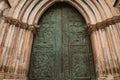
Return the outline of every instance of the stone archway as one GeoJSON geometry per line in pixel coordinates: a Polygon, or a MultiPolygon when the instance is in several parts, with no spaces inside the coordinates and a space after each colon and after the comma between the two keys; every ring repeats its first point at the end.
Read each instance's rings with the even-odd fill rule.
{"type": "Polygon", "coordinates": [[[119,31],[119,27],[120,23],[117,21],[114,22],[114,20],[118,20],[113,16],[118,16],[119,18],[119,13],[115,13],[117,12],[111,6],[108,1],[98,0],[100,1],[90,0],[85,1],[79,0],[31,0],[27,1],[25,0],[21,0],[16,7],[12,8],[9,10],[9,14],[5,14],[3,15],[4,19],[2,23],[0,24],[1,34],[0,42],[1,48],[0,53],[1,51],[0,66],[0,72],[5,73],[4,76],[6,78],[10,78],[10,75],[13,75],[13,78],[20,75],[24,77],[25,76],[27,75],[29,64],[31,49],[32,45],[33,37],[34,36],[32,32],[35,32],[35,29],[38,28],[36,24],[41,16],[45,11],[47,9],[52,5],[57,2],[66,2],[74,6],[83,16],[88,24],[90,24],[89,27],[91,34],[90,34],[92,45],[94,56],[96,68],[97,75],[98,79],[106,79],[107,75],[111,75],[115,77],[119,76],[120,72],[119,71],[119,65],[120,61],[118,57],[120,56],[119,53],[119,43],[120,45],[119,38],[120,34],[119,31]],[[4,26],[4,28],[1,27],[4,26]],[[114,74],[116,74],[116,75],[112,75],[114,74]]]}
{"type": "Polygon", "coordinates": [[[84,19],[80,13],[73,7],[67,3],[61,2],[53,4],[48,10],[47,9],[39,21],[38,24],[40,24],[40,29],[38,29],[37,34],[34,38],[32,49],[29,73],[29,79],[32,80],[40,80],[47,79],[60,80],[64,80],[79,79],[79,80],[83,79],[90,80],[96,80],[93,57],[92,53],[91,46],[89,38],[88,33],[85,27],[86,25],[86,23],[84,19]]]}

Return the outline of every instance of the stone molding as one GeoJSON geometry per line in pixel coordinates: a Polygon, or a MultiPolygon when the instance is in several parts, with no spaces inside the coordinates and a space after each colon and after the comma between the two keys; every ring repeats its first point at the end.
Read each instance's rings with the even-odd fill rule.
{"type": "Polygon", "coordinates": [[[11,25],[15,25],[15,27],[20,27],[20,28],[32,31],[35,35],[36,31],[36,29],[40,27],[36,24],[31,24],[31,25],[27,23],[21,21],[17,19],[15,19],[11,17],[5,17],[7,16],[3,15],[3,11],[1,11],[0,16],[5,22],[11,24],[11,25]]]}
{"type": "Polygon", "coordinates": [[[88,29],[88,32],[91,33],[93,31],[101,29],[107,27],[109,27],[109,25],[114,25],[112,24],[120,23],[120,15],[118,16],[114,16],[111,18],[109,18],[101,22],[97,22],[96,24],[89,24],[87,25],[88,29]]]}

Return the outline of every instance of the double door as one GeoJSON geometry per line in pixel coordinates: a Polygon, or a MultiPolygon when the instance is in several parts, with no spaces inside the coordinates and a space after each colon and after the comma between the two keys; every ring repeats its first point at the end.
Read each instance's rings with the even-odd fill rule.
{"type": "Polygon", "coordinates": [[[31,57],[30,69],[29,74],[29,79],[32,80],[94,80],[95,78],[94,68],[93,61],[93,57],[91,51],[91,47],[89,37],[88,37],[86,29],[83,27],[87,24],[86,23],[81,14],[80,15],[78,11],[71,6],[65,3],[57,3],[51,7],[47,10],[39,21],[40,28],[39,29],[34,39],[31,57]]]}

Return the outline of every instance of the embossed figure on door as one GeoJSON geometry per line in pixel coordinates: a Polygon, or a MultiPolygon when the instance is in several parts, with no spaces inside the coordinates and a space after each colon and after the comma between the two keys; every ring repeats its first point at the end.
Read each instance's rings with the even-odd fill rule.
{"type": "Polygon", "coordinates": [[[84,19],[80,13],[78,11],[68,4],[64,3],[57,3],[51,7],[44,13],[42,17],[39,21],[40,29],[38,29],[38,31],[34,39],[32,52],[31,55],[31,59],[29,75],[29,79],[32,80],[95,80],[95,74],[93,62],[93,57],[91,51],[91,47],[89,37],[85,28],[86,23],[84,19]]]}

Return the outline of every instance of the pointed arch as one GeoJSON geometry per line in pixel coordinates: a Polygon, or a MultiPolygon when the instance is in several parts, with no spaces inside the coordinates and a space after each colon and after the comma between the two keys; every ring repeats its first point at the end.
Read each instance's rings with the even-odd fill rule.
{"type": "MultiPolygon", "coordinates": [[[[60,0],[45,0],[41,1],[37,0],[31,1],[31,0],[26,2],[24,1],[25,2],[21,1],[23,2],[17,6],[13,15],[14,18],[16,18],[20,15],[22,14],[23,14],[22,19],[23,22],[29,22],[27,23],[32,24],[37,23],[38,20],[45,11],[51,6],[57,2],[61,2],[62,1],[60,0]],[[24,14],[20,12],[22,11],[19,10],[25,10],[24,14]],[[27,5],[25,6],[27,7],[22,7],[21,5],[25,4],[23,3],[27,3],[23,6],[27,5]],[[29,1],[31,4],[28,5],[29,1]],[[19,14],[19,15],[15,15],[18,14],[19,14]]],[[[63,0],[62,2],[66,2],[70,4],[74,7],[82,14],[85,19],[87,23],[89,23],[94,24],[98,21],[96,20],[98,16],[101,17],[98,13],[97,15],[95,11],[93,12],[90,7],[93,7],[90,5],[89,7],[84,1],[78,0],[63,0]],[[96,14],[97,16],[97,17],[95,16],[96,14]]],[[[96,8],[97,12],[98,12],[98,11],[96,8]]]]}

